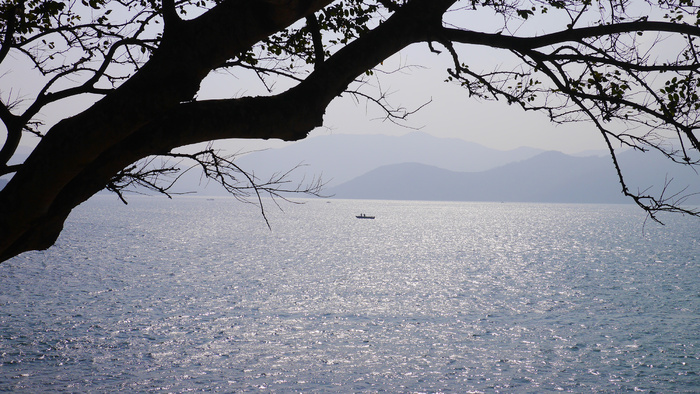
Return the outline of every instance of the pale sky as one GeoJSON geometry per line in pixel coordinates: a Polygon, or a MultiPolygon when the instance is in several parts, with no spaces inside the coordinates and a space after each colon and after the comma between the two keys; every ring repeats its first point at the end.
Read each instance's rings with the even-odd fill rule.
{"type": "MultiPolygon", "coordinates": [[[[402,135],[417,130],[438,137],[463,139],[496,149],[507,150],[524,146],[573,153],[591,150],[607,150],[604,141],[593,125],[585,123],[558,125],[551,123],[543,113],[527,112],[515,105],[510,106],[504,101],[486,101],[470,98],[466,90],[452,83],[445,82],[447,65],[428,52],[425,44],[418,44],[405,50],[383,63],[382,68],[388,71],[394,70],[401,65],[420,65],[425,67],[413,67],[388,75],[376,74],[383,91],[390,92],[389,101],[394,105],[414,110],[429,102],[400,126],[383,119],[384,115],[374,103],[358,102],[347,94],[334,100],[327,110],[323,126],[313,131],[310,136],[333,134],[375,134],[402,135]]],[[[251,81],[250,90],[240,87],[248,84],[242,76],[233,83],[222,80],[211,80],[204,83],[201,95],[209,94],[213,97],[227,96],[231,93],[216,92],[231,83],[232,89],[239,88],[238,95],[255,94],[257,81],[251,81]]],[[[232,150],[283,146],[282,142],[253,143],[245,141],[226,142],[220,145],[232,150]]],[[[476,50],[475,54],[481,57],[476,63],[488,68],[500,64],[499,54],[476,50]]],[[[376,85],[376,79],[371,77],[370,82],[376,85]]]]}
{"type": "MultiPolygon", "coordinates": [[[[413,69],[406,75],[393,75],[382,85],[394,93],[390,98],[392,102],[414,110],[430,100],[430,103],[408,118],[404,125],[438,137],[459,138],[497,149],[505,150],[525,146],[572,153],[588,150],[605,149],[604,142],[594,127],[586,123],[561,125],[553,125],[543,113],[527,112],[515,105],[509,105],[504,101],[485,101],[470,97],[465,89],[454,84],[445,82],[446,72],[442,69],[413,69]]],[[[399,135],[414,131],[381,119],[382,113],[375,107],[363,103],[357,104],[349,98],[343,97],[332,103],[326,115],[326,129],[315,130],[314,134],[335,133],[359,134],[363,133],[399,135]]]]}

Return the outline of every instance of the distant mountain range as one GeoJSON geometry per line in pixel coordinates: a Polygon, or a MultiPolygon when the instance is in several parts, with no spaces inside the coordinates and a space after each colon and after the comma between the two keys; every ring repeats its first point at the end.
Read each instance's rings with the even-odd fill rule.
{"type": "Polygon", "coordinates": [[[558,152],[546,152],[529,159],[509,164],[483,172],[456,172],[416,163],[407,163],[384,166],[336,187],[327,190],[339,198],[434,200],[465,201],[568,202],[624,202],[619,189],[611,164],[597,157],[579,158],[565,155],[558,152]]]}
{"type": "Polygon", "coordinates": [[[401,136],[373,135],[356,135],[342,134],[319,136],[305,139],[282,148],[265,150],[249,154],[236,159],[236,163],[243,169],[254,171],[256,176],[262,179],[268,178],[273,174],[293,168],[301,163],[303,166],[295,170],[294,179],[310,178],[321,174],[328,187],[336,186],[382,166],[408,162],[419,163],[459,172],[478,172],[501,166],[508,163],[533,157],[544,151],[532,148],[520,148],[508,151],[494,150],[478,144],[458,139],[444,138],[437,138],[421,132],[414,132],[401,136]]]}
{"type": "MultiPolygon", "coordinates": [[[[276,172],[291,168],[300,163],[308,165],[297,170],[295,181],[321,174],[326,181],[330,179],[324,193],[339,198],[430,200],[474,201],[568,202],[573,203],[623,203],[632,201],[623,196],[611,158],[604,152],[581,157],[529,148],[501,151],[457,139],[436,138],[421,132],[415,132],[400,137],[381,135],[331,135],[306,139],[282,148],[253,153],[236,160],[242,168],[254,170],[256,175],[263,179],[276,172]]],[[[629,188],[635,191],[650,188],[650,192],[660,191],[668,177],[673,177],[669,190],[678,191],[689,184],[694,192],[700,191],[700,178],[691,170],[672,165],[664,158],[653,153],[640,154],[630,151],[619,155],[629,188]]],[[[700,197],[694,197],[687,202],[700,204],[700,197]]]]}
{"type": "MultiPolygon", "coordinates": [[[[380,167],[348,182],[326,190],[338,198],[467,201],[548,202],[567,203],[624,203],[632,201],[624,196],[611,159],[603,156],[575,157],[550,150],[533,157],[481,172],[456,172],[417,163],[404,163],[380,167]]],[[[649,153],[642,155],[630,151],[619,155],[620,163],[626,171],[626,181],[631,191],[646,190],[652,194],[661,192],[667,180],[668,171],[673,170],[664,159],[649,153]]],[[[680,191],[682,195],[700,191],[700,177],[692,171],[679,172],[676,168],[675,177],[669,185],[666,196],[680,191]],[[688,191],[681,190],[690,184],[688,191]]],[[[694,196],[686,201],[691,204],[700,204],[700,196],[694,196]]]]}
{"type": "MultiPolygon", "coordinates": [[[[340,198],[466,201],[557,202],[570,203],[617,203],[632,202],[621,194],[621,189],[611,158],[603,152],[583,157],[529,148],[501,151],[457,139],[436,138],[424,133],[416,132],[401,136],[371,135],[331,135],[308,138],[281,148],[253,152],[234,159],[237,165],[262,180],[266,180],[274,174],[287,171],[301,164],[288,178],[292,185],[321,175],[326,184],[324,194],[340,198]]],[[[690,169],[673,165],[658,154],[628,151],[617,155],[631,191],[646,190],[652,194],[658,194],[669,179],[673,178],[665,195],[674,194],[689,186],[682,195],[700,192],[700,176],[690,169]]],[[[191,171],[178,180],[174,192],[196,192],[202,195],[226,195],[226,191],[213,182],[202,181],[201,173],[191,171]]],[[[688,198],[687,203],[700,205],[700,195],[688,198]]],[[[0,189],[4,186],[4,180],[0,178],[0,189]]]]}
{"type": "Polygon", "coordinates": [[[478,172],[457,172],[417,163],[404,163],[380,167],[366,174],[328,190],[338,198],[353,198],[399,200],[497,201],[542,202],[623,202],[615,175],[610,164],[596,157],[581,158],[569,156],[558,152],[546,152],[529,159],[509,164],[489,170],[478,172]]]}

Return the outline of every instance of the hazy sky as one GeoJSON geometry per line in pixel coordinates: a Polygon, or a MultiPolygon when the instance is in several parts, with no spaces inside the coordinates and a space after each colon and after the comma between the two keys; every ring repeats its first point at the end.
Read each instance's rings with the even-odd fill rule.
{"type": "MultiPolygon", "coordinates": [[[[492,148],[509,149],[525,146],[556,150],[571,153],[586,150],[605,149],[602,139],[592,125],[582,123],[557,126],[551,123],[543,113],[526,112],[516,105],[509,105],[504,101],[487,101],[470,98],[465,89],[453,83],[443,82],[447,74],[443,68],[434,67],[430,69],[413,69],[402,75],[392,75],[384,78],[383,88],[394,93],[389,97],[392,103],[414,109],[429,101],[430,103],[408,118],[405,125],[439,137],[459,138],[479,143],[492,148]]],[[[404,134],[413,130],[381,120],[382,114],[374,105],[357,104],[348,97],[337,99],[328,109],[326,119],[326,129],[315,130],[315,134],[332,133],[361,133],[404,134]]]]}
{"type": "MultiPolygon", "coordinates": [[[[411,115],[401,126],[383,119],[384,113],[374,104],[355,100],[348,93],[331,103],[324,119],[324,126],[312,131],[312,136],[330,134],[377,134],[400,135],[417,130],[439,137],[460,138],[493,148],[505,150],[526,146],[569,153],[606,149],[602,138],[591,124],[585,123],[554,126],[542,113],[526,112],[516,105],[509,106],[505,101],[486,101],[470,98],[466,90],[453,83],[446,83],[446,55],[438,57],[428,53],[426,44],[418,44],[405,50],[384,62],[381,68],[387,71],[396,70],[401,65],[413,66],[391,74],[378,73],[367,81],[383,91],[391,93],[388,98],[391,104],[414,110],[429,102],[416,113],[411,115]]],[[[225,77],[213,78],[203,84],[201,95],[220,97],[230,95],[226,88],[237,89],[236,95],[255,95],[257,82],[254,77],[239,76],[234,83],[225,77]]],[[[473,54],[479,57],[474,63],[489,67],[498,66],[502,61],[498,52],[477,50],[473,54]]],[[[231,149],[240,149],[240,145],[255,147],[266,145],[243,142],[223,144],[231,149]]],[[[280,142],[271,141],[269,146],[280,146],[280,142]]],[[[374,92],[371,87],[367,92],[374,92]]]]}

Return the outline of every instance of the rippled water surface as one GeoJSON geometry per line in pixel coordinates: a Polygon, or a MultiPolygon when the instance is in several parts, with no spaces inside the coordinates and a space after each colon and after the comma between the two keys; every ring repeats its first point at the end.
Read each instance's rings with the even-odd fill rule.
{"type": "Polygon", "coordinates": [[[230,200],[135,198],[125,207],[111,197],[96,197],[75,211],[55,247],[45,252],[29,253],[0,265],[0,391],[132,392],[237,391],[288,392],[584,392],[599,391],[696,392],[700,390],[700,221],[685,217],[668,217],[666,227],[644,221],[644,216],[635,206],[565,205],[311,200],[303,205],[283,205],[285,213],[268,206],[271,232],[255,208],[230,200]],[[356,220],[360,212],[378,216],[375,220],[356,220]]]}

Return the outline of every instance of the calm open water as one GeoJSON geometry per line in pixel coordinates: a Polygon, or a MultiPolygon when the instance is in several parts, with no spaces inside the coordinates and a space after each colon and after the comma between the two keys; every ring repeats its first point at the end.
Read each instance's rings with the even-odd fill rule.
{"type": "Polygon", "coordinates": [[[172,200],[137,197],[124,207],[113,196],[98,196],[75,210],[56,246],[45,252],[29,253],[0,265],[0,391],[33,392],[181,392],[185,391],[326,392],[699,392],[700,383],[700,220],[678,216],[668,217],[666,227],[644,222],[644,214],[632,206],[310,200],[304,205],[283,204],[284,213],[268,204],[271,232],[255,208],[229,199],[179,198],[172,200]],[[378,216],[375,220],[354,219],[361,212],[378,216]]]}

